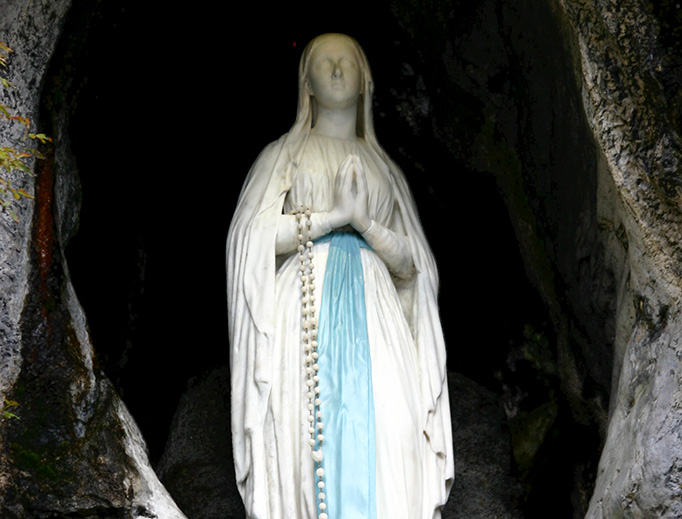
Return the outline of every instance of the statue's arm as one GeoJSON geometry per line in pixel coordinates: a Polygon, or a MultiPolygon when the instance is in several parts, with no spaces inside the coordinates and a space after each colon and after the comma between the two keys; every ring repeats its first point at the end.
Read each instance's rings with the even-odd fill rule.
{"type": "MultiPolygon", "coordinates": [[[[296,250],[299,244],[298,236],[299,232],[297,226],[296,215],[283,215],[278,216],[277,225],[276,254],[278,255],[291,253],[296,250]]],[[[329,220],[328,213],[321,212],[311,214],[311,230],[310,228],[311,239],[314,240],[331,232],[332,226],[329,220]]]]}
{"type": "Polygon", "coordinates": [[[410,279],[415,275],[416,271],[410,245],[401,222],[399,215],[396,210],[391,229],[373,220],[369,226],[362,234],[363,238],[372,248],[393,275],[401,279],[410,279]]]}

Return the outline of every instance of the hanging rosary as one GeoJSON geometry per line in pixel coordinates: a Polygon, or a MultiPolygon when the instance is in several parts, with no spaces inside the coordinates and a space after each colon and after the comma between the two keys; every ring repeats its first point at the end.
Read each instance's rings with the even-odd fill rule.
{"type": "Polygon", "coordinates": [[[328,515],[325,511],[327,507],[326,503],[324,472],[322,465],[323,454],[322,445],[324,440],[318,369],[319,371],[317,346],[318,322],[315,312],[315,279],[312,248],[313,244],[311,232],[311,207],[299,207],[295,212],[297,227],[298,248],[300,267],[302,328],[302,344],[304,352],[304,367],[306,375],[306,383],[307,406],[309,413],[307,419],[308,423],[309,443],[313,460],[317,468],[315,472],[319,479],[317,485],[319,491],[317,495],[319,512],[318,519],[328,519],[328,515]],[[319,442],[319,449],[315,450],[315,444],[319,442]]]}

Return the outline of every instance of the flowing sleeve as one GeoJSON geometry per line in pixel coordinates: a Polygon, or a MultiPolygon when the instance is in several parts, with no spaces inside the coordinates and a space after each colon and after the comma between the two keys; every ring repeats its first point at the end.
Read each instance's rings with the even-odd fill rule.
{"type": "Polygon", "coordinates": [[[277,217],[281,214],[284,197],[289,187],[292,166],[288,158],[283,137],[263,150],[249,172],[240,195],[228,234],[226,255],[231,384],[232,438],[237,484],[249,517],[255,519],[266,518],[267,476],[265,472],[265,455],[263,427],[271,385],[271,352],[274,327],[273,304],[275,292],[275,249],[277,217]]]}
{"type": "Polygon", "coordinates": [[[386,155],[385,158],[391,171],[391,180],[416,269],[416,276],[396,286],[417,348],[422,402],[424,429],[431,454],[435,455],[438,470],[426,474],[425,487],[427,491],[425,497],[430,501],[431,511],[445,504],[454,480],[454,452],[453,448],[446,366],[446,351],[437,302],[439,281],[436,263],[423,231],[412,195],[402,172],[386,155]]]}

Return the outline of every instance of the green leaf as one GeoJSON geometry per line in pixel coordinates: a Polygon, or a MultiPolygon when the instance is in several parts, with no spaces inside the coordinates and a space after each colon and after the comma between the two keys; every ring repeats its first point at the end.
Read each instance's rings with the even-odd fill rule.
{"type": "Polygon", "coordinates": [[[36,133],[29,133],[29,137],[33,139],[38,139],[41,143],[45,144],[47,142],[52,142],[52,138],[48,137],[43,133],[34,134],[36,133]]]}

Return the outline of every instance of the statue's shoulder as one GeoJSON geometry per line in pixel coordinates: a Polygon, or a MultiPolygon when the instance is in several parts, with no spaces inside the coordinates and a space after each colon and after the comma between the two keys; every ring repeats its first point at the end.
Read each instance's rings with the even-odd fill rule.
{"type": "Polygon", "coordinates": [[[276,140],[271,142],[262,149],[253,165],[265,162],[269,162],[275,160],[278,156],[286,139],[287,134],[285,134],[276,140]]]}

